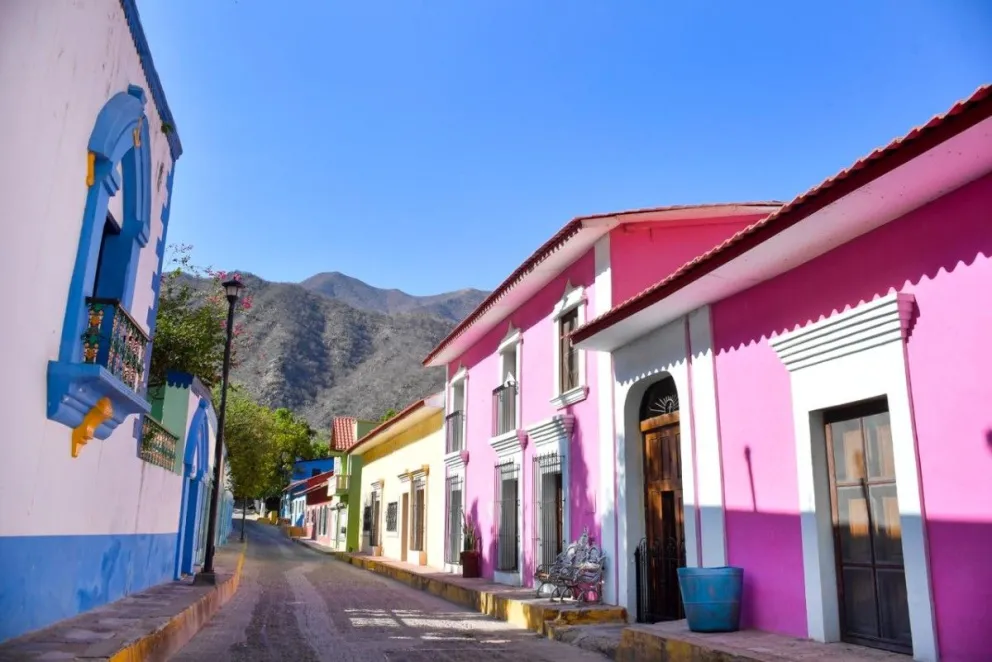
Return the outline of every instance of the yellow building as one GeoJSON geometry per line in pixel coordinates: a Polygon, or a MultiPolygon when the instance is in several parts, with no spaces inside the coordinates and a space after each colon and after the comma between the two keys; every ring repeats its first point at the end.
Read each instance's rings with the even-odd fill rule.
{"type": "Polygon", "coordinates": [[[349,455],[361,459],[360,487],[362,514],[361,548],[363,552],[390,559],[443,568],[445,521],[444,489],[445,479],[444,398],[442,392],[423,400],[418,400],[359,440],[349,451],[349,455]]]}

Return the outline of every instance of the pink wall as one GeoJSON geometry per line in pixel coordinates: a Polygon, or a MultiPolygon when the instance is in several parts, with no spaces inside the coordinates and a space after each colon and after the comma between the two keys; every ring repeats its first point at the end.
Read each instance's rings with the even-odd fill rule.
{"type": "Polygon", "coordinates": [[[632,224],[621,225],[611,232],[612,297],[614,305],[627,299],[667,276],[686,263],[713,248],[740,229],[764,216],[762,214],[749,216],[676,222],[632,224]]]}
{"type": "Polygon", "coordinates": [[[730,563],[746,568],[745,613],[750,626],[797,635],[805,634],[801,544],[794,471],[795,458],[787,374],[766,342],[769,337],[896,290],[915,294],[919,312],[907,344],[941,658],[947,662],[984,659],[992,616],[986,606],[992,602],[992,415],[992,304],[992,178],[991,174],[799,268],[713,306],[721,438],[723,451],[730,563]]]}
{"type": "MultiPolygon", "coordinates": [[[[466,470],[466,512],[474,518],[480,530],[483,556],[482,571],[484,576],[492,577],[495,556],[494,509],[496,455],[488,443],[492,433],[492,390],[500,385],[497,347],[506,334],[510,320],[522,333],[519,383],[521,408],[521,424],[524,428],[565,412],[575,415],[575,427],[569,453],[569,497],[571,537],[577,537],[587,525],[592,536],[599,539],[600,529],[595,500],[598,476],[592,465],[598,456],[596,433],[598,422],[595,361],[586,357],[586,382],[590,389],[586,399],[564,410],[557,410],[550,402],[554,395],[554,363],[555,331],[551,316],[554,307],[564,294],[567,281],[585,287],[587,319],[591,318],[594,307],[594,252],[590,250],[459,358],[448,364],[449,374],[454,374],[462,364],[467,370],[466,438],[469,460],[466,470]]],[[[529,444],[524,450],[521,478],[524,507],[521,543],[524,554],[524,579],[529,586],[534,570],[533,518],[533,450],[529,444]]]]}

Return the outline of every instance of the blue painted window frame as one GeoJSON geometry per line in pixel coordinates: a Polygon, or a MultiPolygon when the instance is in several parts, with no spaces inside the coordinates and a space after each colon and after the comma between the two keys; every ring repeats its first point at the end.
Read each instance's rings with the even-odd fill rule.
{"type": "MultiPolygon", "coordinates": [[[[81,423],[86,413],[103,397],[110,398],[114,414],[96,430],[95,437],[104,440],[131,414],[148,414],[151,408],[145,393],[151,342],[145,350],[145,382],[137,394],[101,365],[82,362],[83,336],[88,317],[87,298],[94,297],[117,299],[130,315],[140,254],[150,238],[152,183],[149,119],[145,114],[146,94],[142,88],[131,84],[127,91],[115,94],[98,114],[88,145],[93,161],[93,179],[88,188],[75,264],[68,294],[58,359],[48,363],[48,418],[74,428],[81,423]],[[101,283],[94,283],[110,198],[119,193],[122,187],[123,195],[121,233],[108,237],[104,250],[101,283]],[[140,140],[135,145],[135,129],[140,140]]],[[[154,304],[149,313],[149,333],[153,324],[154,304]]],[[[163,246],[156,246],[160,261],[163,246]]]]}

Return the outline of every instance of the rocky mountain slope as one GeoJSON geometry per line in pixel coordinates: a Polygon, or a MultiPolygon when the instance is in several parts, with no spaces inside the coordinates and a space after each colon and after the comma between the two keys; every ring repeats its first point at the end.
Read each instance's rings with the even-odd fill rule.
{"type": "Polygon", "coordinates": [[[399,410],[415,399],[443,389],[444,369],[425,369],[421,364],[423,357],[488,294],[477,290],[465,290],[421,298],[396,290],[381,290],[339,273],[317,275],[301,284],[269,282],[254,276],[244,277],[255,302],[246,322],[250,347],[241,354],[241,362],[233,371],[232,380],[243,385],[264,404],[274,407],[285,406],[305,416],[316,427],[325,431],[333,415],[350,415],[373,420],[390,408],[399,410]]]}

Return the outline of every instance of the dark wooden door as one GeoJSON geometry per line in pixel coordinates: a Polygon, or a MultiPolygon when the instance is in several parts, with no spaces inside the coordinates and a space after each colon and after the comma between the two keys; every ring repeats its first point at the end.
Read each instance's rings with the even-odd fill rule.
{"type": "Polygon", "coordinates": [[[857,405],[829,412],[825,418],[838,581],[842,639],[853,643],[907,653],[912,653],[912,645],[890,422],[885,400],[857,405]]]}
{"type": "Polygon", "coordinates": [[[685,566],[683,504],[679,423],[678,412],[655,417],[641,423],[644,443],[644,482],[645,486],[648,601],[654,620],[676,620],[684,617],[678,581],[677,568],[685,566]]]}

